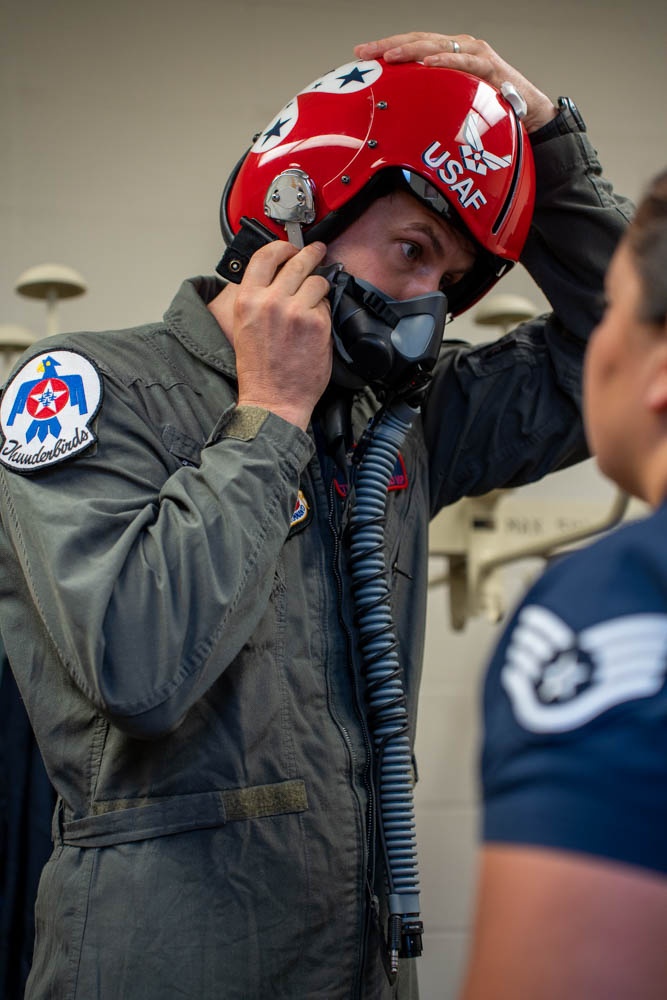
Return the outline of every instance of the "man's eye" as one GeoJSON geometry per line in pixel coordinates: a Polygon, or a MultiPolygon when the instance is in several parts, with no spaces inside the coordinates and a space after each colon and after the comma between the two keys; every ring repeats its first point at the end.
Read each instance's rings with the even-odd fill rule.
{"type": "Polygon", "coordinates": [[[422,248],[417,244],[409,242],[401,242],[401,249],[407,260],[414,261],[420,259],[422,252],[422,248]]]}

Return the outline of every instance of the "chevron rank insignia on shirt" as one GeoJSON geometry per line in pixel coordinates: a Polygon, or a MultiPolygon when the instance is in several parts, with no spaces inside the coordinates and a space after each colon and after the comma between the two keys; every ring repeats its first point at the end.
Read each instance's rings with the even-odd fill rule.
{"type": "Polygon", "coordinates": [[[516,719],[522,727],[536,733],[563,732],[578,728],[613,707],[629,701],[655,695],[665,683],[667,667],[667,615],[659,613],[640,613],[614,618],[575,632],[558,616],[548,609],[537,605],[528,605],[521,610],[506,651],[501,682],[510,699],[516,719]]]}
{"type": "Polygon", "coordinates": [[[0,426],[4,439],[0,452],[0,462],[8,468],[25,473],[52,466],[74,456],[89,447],[96,439],[90,425],[98,410],[102,396],[102,380],[95,366],[81,354],[67,350],[55,350],[37,355],[24,364],[7,384],[0,405],[0,426]]]}

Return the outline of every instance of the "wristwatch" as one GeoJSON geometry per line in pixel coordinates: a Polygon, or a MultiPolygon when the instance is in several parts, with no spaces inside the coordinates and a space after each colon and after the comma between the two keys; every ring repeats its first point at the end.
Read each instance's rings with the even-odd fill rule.
{"type": "Polygon", "coordinates": [[[587,131],[585,122],[574,101],[570,97],[561,96],[557,98],[558,114],[543,126],[530,135],[530,139],[533,146],[557,136],[572,133],[583,133],[587,131]]]}

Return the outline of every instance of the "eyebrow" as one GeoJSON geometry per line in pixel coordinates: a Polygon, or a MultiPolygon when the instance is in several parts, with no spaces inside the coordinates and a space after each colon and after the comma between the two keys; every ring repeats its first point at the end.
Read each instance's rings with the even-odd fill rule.
{"type": "Polygon", "coordinates": [[[445,252],[445,249],[438,236],[437,230],[430,223],[422,221],[416,221],[409,224],[410,227],[422,233],[429,238],[430,241],[435,252],[444,256],[445,252]]]}
{"type": "MultiPolygon", "coordinates": [[[[434,251],[444,257],[446,254],[445,248],[439,236],[438,228],[428,221],[422,220],[417,220],[408,224],[412,228],[420,232],[428,238],[434,251]]],[[[455,274],[465,275],[474,267],[476,255],[473,249],[467,242],[462,241],[457,247],[465,253],[470,254],[472,261],[469,267],[457,268],[451,272],[455,274]]],[[[452,228],[454,233],[457,231],[452,228]]]]}

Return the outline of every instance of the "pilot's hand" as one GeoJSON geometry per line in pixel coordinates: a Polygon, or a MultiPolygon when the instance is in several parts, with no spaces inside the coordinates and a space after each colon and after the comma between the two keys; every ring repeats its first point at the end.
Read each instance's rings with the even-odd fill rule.
{"type": "Polygon", "coordinates": [[[315,405],[329,382],[332,365],[331,313],[328,300],[329,284],[325,278],[311,273],[323,261],[326,251],[325,244],[315,242],[299,250],[286,241],[276,240],[261,248],[253,255],[235,295],[233,341],[236,357],[240,405],[253,405],[268,409],[305,430],[315,405]]]}
{"type": "Polygon", "coordinates": [[[499,56],[487,42],[468,34],[442,34],[431,32],[408,32],[356,45],[353,51],[358,59],[374,59],[382,56],[387,62],[421,61],[428,66],[441,66],[466,71],[486,81],[499,89],[504,82],[512,83],[528,105],[523,123],[528,133],[535,131],[552,119],[558,112],[551,100],[518,71],[499,56]]]}

